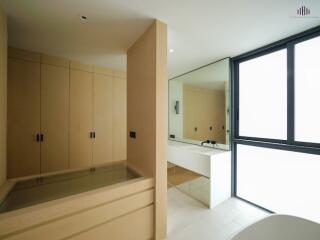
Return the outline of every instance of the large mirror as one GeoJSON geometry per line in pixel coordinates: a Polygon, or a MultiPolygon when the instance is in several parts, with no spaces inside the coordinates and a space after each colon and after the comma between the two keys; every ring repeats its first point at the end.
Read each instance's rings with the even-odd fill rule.
{"type": "Polygon", "coordinates": [[[226,58],[172,79],[169,80],[169,139],[189,143],[214,147],[229,147],[230,129],[229,123],[230,119],[230,93],[229,89],[230,67],[230,59],[226,58]]]}

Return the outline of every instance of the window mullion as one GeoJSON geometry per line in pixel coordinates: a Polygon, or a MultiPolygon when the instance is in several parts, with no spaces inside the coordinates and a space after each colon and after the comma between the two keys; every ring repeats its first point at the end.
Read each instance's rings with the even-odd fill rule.
{"type": "Polygon", "coordinates": [[[292,43],[288,43],[287,46],[287,138],[288,144],[294,144],[294,44],[292,43]]]}

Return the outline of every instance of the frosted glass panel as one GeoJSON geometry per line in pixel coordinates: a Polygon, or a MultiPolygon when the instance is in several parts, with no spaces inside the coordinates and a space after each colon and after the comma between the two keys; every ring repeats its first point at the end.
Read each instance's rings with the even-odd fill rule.
{"type": "Polygon", "coordinates": [[[275,212],[294,215],[315,221],[320,223],[320,190],[319,186],[320,180],[320,156],[316,155],[257,147],[242,145],[237,145],[237,195],[242,198],[257,204],[275,212]]]}
{"type": "Polygon", "coordinates": [[[319,63],[320,53],[320,37],[318,37],[295,45],[295,141],[320,143],[320,109],[319,105],[320,101],[320,67],[319,63]]]}
{"type": "Polygon", "coordinates": [[[239,116],[239,135],[243,136],[274,139],[287,139],[287,51],[285,49],[243,62],[239,64],[239,107],[240,111],[239,116]]]}

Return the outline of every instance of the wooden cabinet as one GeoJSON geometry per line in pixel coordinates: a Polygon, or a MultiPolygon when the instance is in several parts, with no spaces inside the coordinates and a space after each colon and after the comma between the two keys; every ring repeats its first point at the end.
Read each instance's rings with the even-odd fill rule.
{"type": "Polygon", "coordinates": [[[40,174],[40,144],[37,140],[37,136],[40,132],[40,63],[9,58],[8,61],[8,119],[7,123],[8,129],[7,140],[8,178],[37,174],[40,174]]]}
{"type": "Polygon", "coordinates": [[[9,48],[8,75],[8,132],[7,136],[8,166],[8,177],[19,177],[68,169],[81,168],[121,160],[126,160],[126,82],[125,73],[108,69],[88,65],[46,55],[34,53],[17,49],[9,48]]]}
{"type": "Polygon", "coordinates": [[[113,161],[126,160],[127,156],[127,137],[126,139],[127,130],[127,82],[125,78],[115,77],[113,79],[113,118],[112,147],[113,161]]]}
{"type": "Polygon", "coordinates": [[[41,131],[44,137],[41,143],[41,172],[51,172],[66,169],[69,167],[68,154],[69,116],[69,68],[45,64],[41,64],[41,131]]]}
{"type": "Polygon", "coordinates": [[[77,168],[89,166],[92,164],[92,138],[90,138],[90,134],[93,130],[93,73],[80,70],[70,69],[70,138],[70,168],[77,168]]]}
{"type": "Polygon", "coordinates": [[[112,136],[113,128],[112,130],[113,121],[112,117],[113,113],[113,102],[112,95],[113,87],[112,76],[104,75],[105,74],[94,73],[93,91],[94,105],[94,112],[93,116],[94,120],[94,131],[95,135],[93,143],[93,164],[100,164],[112,161],[112,136]]]}

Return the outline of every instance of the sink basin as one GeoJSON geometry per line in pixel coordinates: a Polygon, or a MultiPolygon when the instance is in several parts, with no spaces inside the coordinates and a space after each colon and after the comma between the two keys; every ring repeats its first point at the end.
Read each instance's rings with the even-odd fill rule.
{"type": "Polygon", "coordinates": [[[214,149],[205,147],[197,146],[185,146],[184,149],[187,149],[199,152],[205,152],[203,153],[214,151],[212,150],[214,149]]]}

